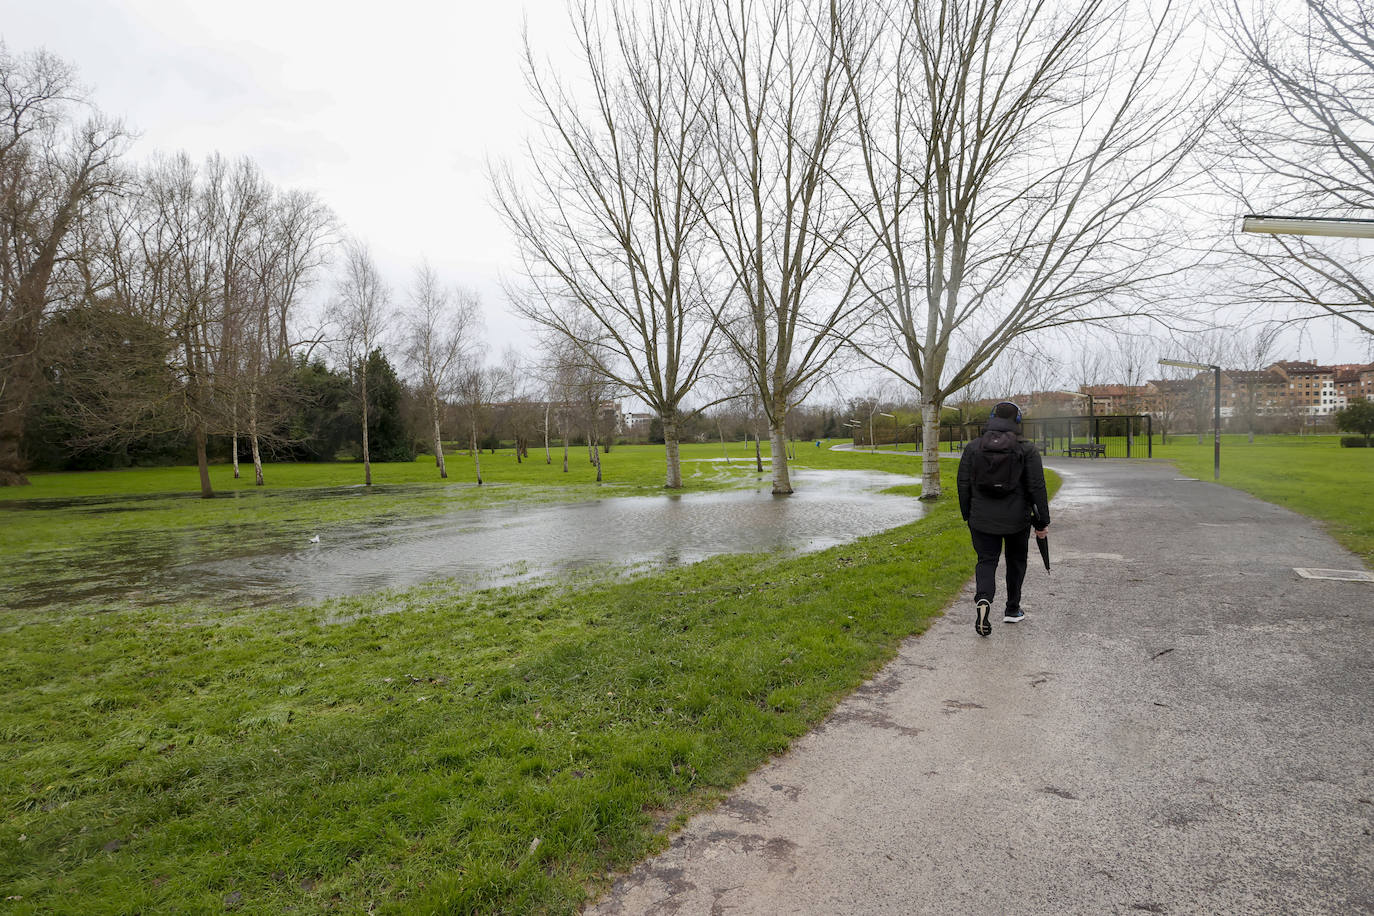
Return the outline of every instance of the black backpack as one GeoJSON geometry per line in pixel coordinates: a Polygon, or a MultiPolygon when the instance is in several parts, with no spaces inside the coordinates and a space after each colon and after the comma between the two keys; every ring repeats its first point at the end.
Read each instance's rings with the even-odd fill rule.
{"type": "Polygon", "coordinates": [[[990,430],[981,437],[973,455],[973,483],[985,496],[1002,497],[1019,491],[1024,468],[1024,457],[1017,435],[1013,432],[1002,430],[990,430]]]}

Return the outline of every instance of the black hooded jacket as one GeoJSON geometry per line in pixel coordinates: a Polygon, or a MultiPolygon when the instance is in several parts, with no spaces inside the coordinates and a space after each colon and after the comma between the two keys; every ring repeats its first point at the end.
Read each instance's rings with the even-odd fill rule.
{"type": "Polygon", "coordinates": [[[975,487],[972,478],[975,452],[981,446],[981,439],[976,439],[966,445],[963,451],[958,472],[958,493],[962,518],[975,530],[991,534],[1012,534],[1023,530],[1032,524],[1031,509],[1035,510],[1035,528],[1048,526],[1050,518],[1046,486],[1041,456],[1033,443],[1019,436],[1019,425],[1013,420],[994,416],[988,423],[986,430],[1003,430],[1018,433],[1018,446],[1022,450],[1023,464],[1022,485],[1016,492],[1000,497],[986,495],[975,487]]]}

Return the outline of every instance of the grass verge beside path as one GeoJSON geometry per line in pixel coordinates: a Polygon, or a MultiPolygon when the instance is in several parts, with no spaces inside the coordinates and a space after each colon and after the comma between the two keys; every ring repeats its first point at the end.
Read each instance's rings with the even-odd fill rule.
{"type": "Polygon", "coordinates": [[[58,621],[35,620],[7,630],[0,654],[0,778],[4,819],[0,841],[0,890],[15,912],[469,912],[572,913],[606,877],[662,847],[666,827],[724,791],[821,720],[837,701],[891,658],[903,637],[923,631],[969,577],[970,551],[955,499],[948,497],[915,523],[805,557],[734,556],[624,582],[459,594],[437,584],[394,594],[216,618],[196,608],[113,612],[58,621]]]}
{"type": "MultiPolygon", "coordinates": [[[[1367,568],[1374,569],[1374,449],[1339,448],[1339,436],[1263,436],[1250,443],[1244,435],[1222,436],[1220,482],[1322,522],[1337,541],[1360,557],[1367,568]]],[[[1168,444],[1155,446],[1155,457],[1170,459],[1184,472],[1206,481],[1213,480],[1213,444],[1210,436],[1199,446],[1195,438],[1174,436],[1168,444]]]]}

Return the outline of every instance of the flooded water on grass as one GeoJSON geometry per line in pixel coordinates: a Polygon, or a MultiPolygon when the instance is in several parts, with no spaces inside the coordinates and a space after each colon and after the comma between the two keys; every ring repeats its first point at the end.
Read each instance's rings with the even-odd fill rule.
{"type": "Polygon", "coordinates": [[[641,497],[623,497],[554,505],[510,505],[318,531],[319,543],[309,543],[308,536],[230,559],[207,561],[205,549],[190,542],[143,550],[137,544],[112,544],[91,562],[23,588],[7,602],[16,608],[126,598],[150,605],[192,599],[230,605],[309,601],[404,587],[449,576],[476,586],[490,586],[594,567],[660,568],[692,563],[718,554],[771,551],[815,551],[918,519],[924,510],[918,500],[878,492],[906,479],[871,471],[794,471],[796,494],[774,498],[765,482],[755,489],[641,497]]]}

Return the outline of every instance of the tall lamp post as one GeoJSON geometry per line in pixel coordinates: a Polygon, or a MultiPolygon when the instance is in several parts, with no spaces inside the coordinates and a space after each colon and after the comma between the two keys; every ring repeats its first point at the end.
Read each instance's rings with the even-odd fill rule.
{"type": "Polygon", "coordinates": [[[1242,232],[1257,234],[1286,234],[1354,238],[1374,238],[1374,219],[1327,218],[1321,217],[1295,217],[1248,214],[1243,217],[1242,232]]]}
{"type": "Polygon", "coordinates": [[[1212,370],[1214,374],[1214,480],[1219,480],[1220,454],[1221,396],[1221,369],[1219,365],[1198,363],[1166,359],[1160,359],[1158,364],[1196,370],[1212,370]]]}

